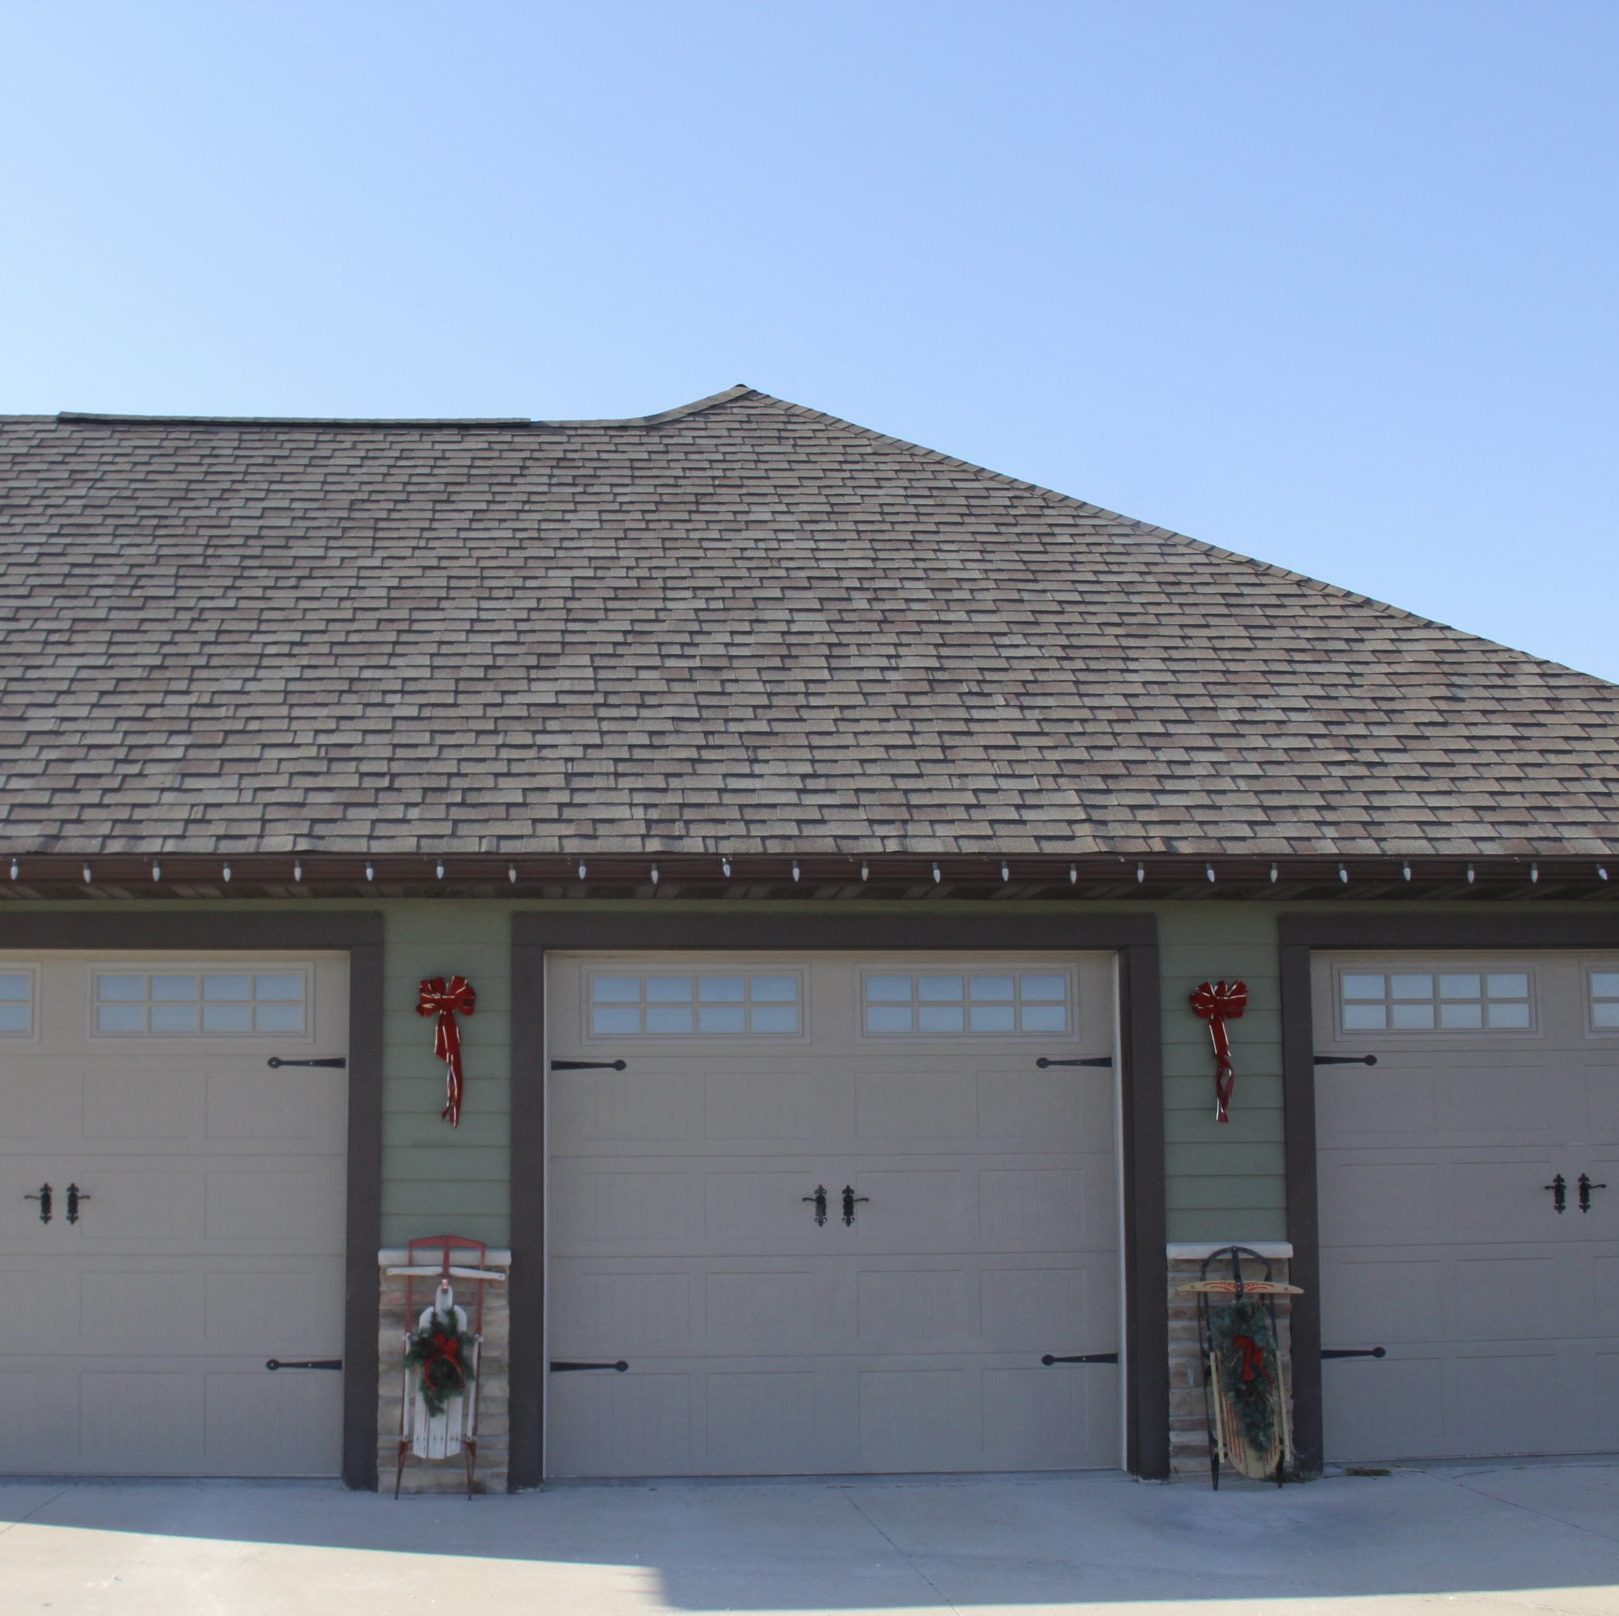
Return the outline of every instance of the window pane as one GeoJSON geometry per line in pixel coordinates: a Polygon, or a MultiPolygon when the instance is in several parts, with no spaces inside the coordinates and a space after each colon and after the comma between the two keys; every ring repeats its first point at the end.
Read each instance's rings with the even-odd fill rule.
{"type": "Polygon", "coordinates": [[[918,1029],[924,1033],[953,1033],[962,1031],[964,1026],[964,1013],[961,1005],[923,1005],[918,1008],[918,1029]]]}
{"type": "Polygon", "coordinates": [[[649,1003],[686,1003],[692,999],[692,982],[690,978],[649,978],[646,983],[646,998],[649,1003]]]}
{"type": "Polygon", "coordinates": [[[198,1031],[199,1013],[196,1004],[154,1004],[151,1011],[151,1028],[153,1033],[168,1034],[192,1033],[198,1031]]]}
{"type": "Polygon", "coordinates": [[[1592,1008],[1591,1019],[1593,1027],[1606,1029],[1611,1028],[1619,1028],[1619,1001],[1594,1004],[1592,1008]]]}
{"type": "Polygon", "coordinates": [[[161,974],[151,977],[151,998],[161,1001],[194,1001],[198,996],[198,978],[194,975],[182,975],[161,974]]]}
{"type": "Polygon", "coordinates": [[[1061,975],[1024,974],[1020,979],[1021,997],[1026,1000],[1065,1000],[1067,996],[1067,979],[1061,975]]]}
{"type": "Polygon", "coordinates": [[[1392,987],[1390,996],[1395,999],[1414,999],[1431,998],[1433,994],[1433,977],[1426,973],[1394,974],[1391,979],[1392,987]]]}
{"type": "Polygon", "coordinates": [[[109,1033],[145,1032],[145,1011],[144,1006],[117,1004],[103,1004],[97,1007],[97,1031],[109,1033]]]}
{"type": "Polygon", "coordinates": [[[1381,975],[1347,975],[1342,978],[1342,994],[1345,999],[1381,999],[1385,997],[1385,977],[1381,975]]]}
{"type": "Polygon", "coordinates": [[[866,997],[868,1001],[908,1001],[911,997],[911,978],[907,976],[884,975],[867,977],[866,982],[866,997]]]}
{"type": "Polygon", "coordinates": [[[97,977],[96,992],[98,998],[105,1000],[143,1000],[146,996],[146,980],[144,976],[104,974],[97,977]]]}
{"type": "Polygon", "coordinates": [[[970,1027],[974,1033],[1010,1033],[1015,1031],[1015,1006],[994,1004],[983,1005],[975,1004],[970,1008],[970,1027]]]}
{"type": "Polygon", "coordinates": [[[297,1032],[303,1030],[303,1011],[301,1005],[275,1004],[260,1004],[254,1010],[254,1028],[260,1032],[297,1032]]]}
{"type": "Polygon", "coordinates": [[[1493,998],[1515,998],[1526,999],[1529,995],[1528,975],[1522,973],[1490,974],[1486,979],[1488,995],[1493,998]]]}
{"type": "Polygon", "coordinates": [[[1592,993],[1597,996],[1619,998],[1619,972],[1592,972],[1590,979],[1592,993]]]}
{"type": "Polygon", "coordinates": [[[1481,998],[1481,978],[1476,972],[1467,974],[1448,974],[1440,976],[1440,997],[1445,999],[1481,998]]]}
{"type": "Polygon", "coordinates": [[[638,1009],[596,1008],[592,1010],[591,1027],[593,1036],[607,1036],[639,1033],[639,1013],[638,1009]]]}
{"type": "Polygon", "coordinates": [[[592,984],[592,998],[595,1003],[637,1003],[640,998],[640,979],[633,977],[596,977],[592,984]]]}
{"type": "Polygon", "coordinates": [[[1024,1032],[1066,1032],[1068,1023],[1066,1006],[1058,1004],[1034,1004],[1024,1003],[1020,1010],[1020,1025],[1024,1032]]]}
{"type": "Polygon", "coordinates": [[[0,1000],[26,1000],[30,998],[30,976],[25,973],[0,973],[0,1000]]]}
{"type": "Polygon", "coordinates": [[[291,1000],[298,1001],[303,998],[303,980],[300,974],[262,974],[255,977],[255,996],[261,1000],[291,1000]]]}
{"type": "Polygon", "coordinates": [[[751,1009],[752,1030],[757,1033],[795,1034],[799,1031],[799,1011],[796,1005],[755,1005],[751,1009]]]}
{"type": "Polygon", "coordinates": [[[912,1026],[912,1013],[909,1006],[871,1005],[866,1009],[866,1028],[869,1033],[905,1033],[910,1031],[912,1026]]]}
{"type": "Polygon", "coordinates": [[[1432,1003],[1396,1003],[1392,1006],[1391,1025],[1396,1030],[1417,1030],[1432,1029],[1435,1024],[1435,1013],[1432,1003]]]}
{"type": "Polygon", "coordinates": [[[710,977],[706,976],[700,979],[699,988],[699,998],[704,1001],[742,1001],[745,997],[745,985],[742,977],[710,977]]]}
{"type": "Polygon", "coordinates": [[[742,1005],[701,1006],[698,1015],[698,1030],[704,1033],[739,1033],[745,1031],[745,1011],[742,1005]]]}
{"type": "Polygon", "coordinates": [[[13,1003],[0,1003],[0,1033],[29,1033],[31,1025],[31,1013],[29,1004],[12,1002],[13,1003]]]}
{"type": "Polygon", "coordinates": [[[1491,1028],[1514,1029],[1528,1029],[1531,1025],[1530,1008],[1527,1003],[1491,1003],[1488,1008],[1488,1024],[1491,1028]]]}
{"type": "MultiPolygon", "coordinates": [[[[253,996],[251,978],[245,974],[235,975],[224,975],[208,974],[203,977],[203,999],[208,1000],[250,1000],[253,996]]],[[[264,995],[271,998],[276,995],[264,995]]]]}
{"type": "Polygon", "coordinates": [[[1478,1003],[1444,1003],[1441,1007],[1441,1026],[1447,1029],[1464,1030],[1474,1030],[1483,1027],[1483,1006],[1478,1003]]]}
{"type": "Polygon", "coordinates": [[[918,998],[923,1001],[960,1001],[963,997],[963,978],[958,975],[924,975],[918,979],[918,998]]]}
{"type": "Polygon", "coordinates": [[[1015,994],[1013,977],[1008,976],[975,976],[970,979],[970,996],[976,1000],[995,1001],[1012,1000],[1015,994]]]}
{"type": "Polygon", "coordinates": [[[1386,1008],[1381,1004],[1345,1004],[1342,1008],[1342,1026],[1347,1031],[1376,1030],[1387,1030],[1386,1008]]]}
{"type": "Polygon", "coordinates": [[[791,976],[756,976],[750,978],[752,998],[756,1001],[797,1001],[798,978],[791,976]]]}
{"type": "Polygon", "coordinates": [[[648,1033],[666,1035],[689,1034],[693,1029],[692,1009],[688,1006],[672,1006],[668,1007],[648,1007],[646,1014],[646,1029],[648,1033]]]}
{"type": "Polygon", "coordinates": [[[251,1030],[251,1008],[246,1004],[204,1004],[202,1014],[202,1024],[204,1032],[217,1033],[228,1033],[245,1032],[251,1030]]]}

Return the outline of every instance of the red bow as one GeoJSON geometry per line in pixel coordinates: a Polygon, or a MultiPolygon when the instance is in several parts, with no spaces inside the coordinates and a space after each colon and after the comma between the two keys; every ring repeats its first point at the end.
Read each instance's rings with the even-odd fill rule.
{"type": "Polygon", "coordinates": [[[1267,1382],[1272,1378],[1266,1362],[1264,1350],[1253,1337],[1245,1335],[1235,1335],[1232,1343],[1240,1356],[1239,1377],[1243,1383],[1250,1383],[1261,1377],[1267,1382]]]}
{"type": "Polygon", "coordinates": [[[1228,1106],[1234,1090],[1235,1074],[1225,1021],[1240,1019],[1248,1002],[1246,984],[1240,980],[1230,983],[1222,980],[1213,984],[1204,981],[1190,996],[1191,1007],[1199,1017],[1209,1021],[1216,1062],[1216,1121],[1222,1123],[1229,1122],[1228,1106]]]}
{"type": "Polygon", "coordinates": [[[438,1016],[434,1052],[447,1066],[447,1100],[440,1117],[458,1127],[462,1099],[463,1075],[459,1028],[454,1016],[474,1014],[476,993],[463,976],[455,975],[447,980],[443,978],[422,979],[417,1014],[424,1016],[438,1016]]]}

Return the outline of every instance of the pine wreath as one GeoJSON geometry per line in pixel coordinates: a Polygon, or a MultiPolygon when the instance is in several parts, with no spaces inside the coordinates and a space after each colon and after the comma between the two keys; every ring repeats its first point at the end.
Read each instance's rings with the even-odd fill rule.
{"type": "Polygon", "coordinates": [[[474,1376],[472,1361],[475,1339],[471,1333],[459,1330],[457,1318],[444,1319],[435,1315],[427,1325],[413,1332],[405,1355],[407,1363],[420,1365],[419,1385],[422,1397],[431,1416],[443,1413],[449,1398],[463,1392],[474,1376]]]}
{"type": "Polygon", "coordinates": [[[1228,1306],[1209,1309],[1210,1338],[1222,1388],[1237,1415],[1250,1450],[1260,1454],[1268,1453],[1276,1437],[1276,1384],[1272,1366],[1278,1357],[1267,1305],[1257,1300],[1238,1300],[1228,1306]]]}

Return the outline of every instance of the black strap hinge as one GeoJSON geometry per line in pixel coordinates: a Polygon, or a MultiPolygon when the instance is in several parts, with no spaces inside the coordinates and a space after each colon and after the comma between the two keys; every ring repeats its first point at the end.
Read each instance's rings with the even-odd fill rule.
{"type": "Polygon", "coordinates": [[[1356,1064],[1372,1067],[1377,1065],[1376,1055],[1368,1054],[1360,1056],[1327,1055],[1317,1054],[1312,1057],[1316,1066],[1356,1064]]]}
{"type": "Polygon", "coordinates": [[[626,1361],[620,1360],[614,1362],[558,1361],[550,1361],[549,1368],[553,1373],[592,1371],[608,1371],[625,1372],[630,1367],[626,1361]]]}
{"type": "Polygon", "coordinates": [[[308,1370],[342,1370],[343,1360],[339,1358],[312,1360],[290,1360],[286,1361],[270,1358],[265,1362],[265,1368],[270,1371],[291,1369],[308,1370]]]}
{"type": "Polygon", "coordinates": [[[1320,1355],[1323,1360],[1366,1357],[1381,1359],[1387,1356],[1386,1348],[1380,1346],[1368,1349],[1321,1349],[1320,1355]]]}
{"type": "Polygon", "coordinates": [[[345,1069],[347,1064],[345,1057],[335,1057],[308,1059],[288,1059],[272,1056],[267,1060],[267,1065],[271,1070],[283,1067],[303,1067],[345,1069]]]}
{"type": "Polygon", "coordinates": [[[1071,1059],[1039,1057],[1035,1063],[1037,1068],[1042,1070],[1053,1067],[1073,1067],[1106,1068],[1113,1066],[1113,1057],[1109,1055],[1095,1057],[1071,1059]]]}
{"type": "Polygon", "coordinates": [[[627,1062],[622,1059],[611,1061],[590,1061],[567,1059],[554,1059],[549,1062],[551,1071],[590,1070],[599,1069],[621,1071],[627,1069],[627,1062]]]}
{"type": "Polygon", "coordinates": [[[1118,1364],[1120,1355],[1116,1352],[1076,1355],[1043,1355],[1040,1361],[1044,1366],[1072,1363],[1085,1364],[1118,1364]]]}

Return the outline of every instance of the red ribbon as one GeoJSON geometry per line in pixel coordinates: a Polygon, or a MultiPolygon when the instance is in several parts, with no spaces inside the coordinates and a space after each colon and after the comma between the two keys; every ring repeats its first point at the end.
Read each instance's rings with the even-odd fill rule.
{"type": "Polygon", "coordinates": [[[1272,1378],[1265,1361],[1264,1351],[1255,1339],[1246,1335],[1238,1335],[1233,1338],[1233,1344],[1240,1356],[1239,1373],[1240,1381],[1250,1383],[1261,1377],[1268,1382],[1272,1378]]]}
{"type": "Polygon", "coordinates": [[[443,978],[422,979],[417,1013],[422,1016],[437,1016],[434,1054],[447,1064],[447,1099],[440,1116],[454,1127],[459,1123],[464,1082],[459,1028],[455,1018],[457,1014],[470,1016],[475,1010],[475,992],[465,978],[456,974],[447,980],[443,978]]]}
{"type": "Polygon", "coordinates": [[[1213,984],[1204,981],[1190,996],[1191,1007],[1199,1017],[1209,1022],[1216,1063],[1216,1122],[1229,1122],[1229,1104],[1234,1090],[1235,1074],[1226,1022],[1241,1018],[1247,1003],[1246,984],[1240,980],[1229,983],[1222,980],[1213,984]]]}

